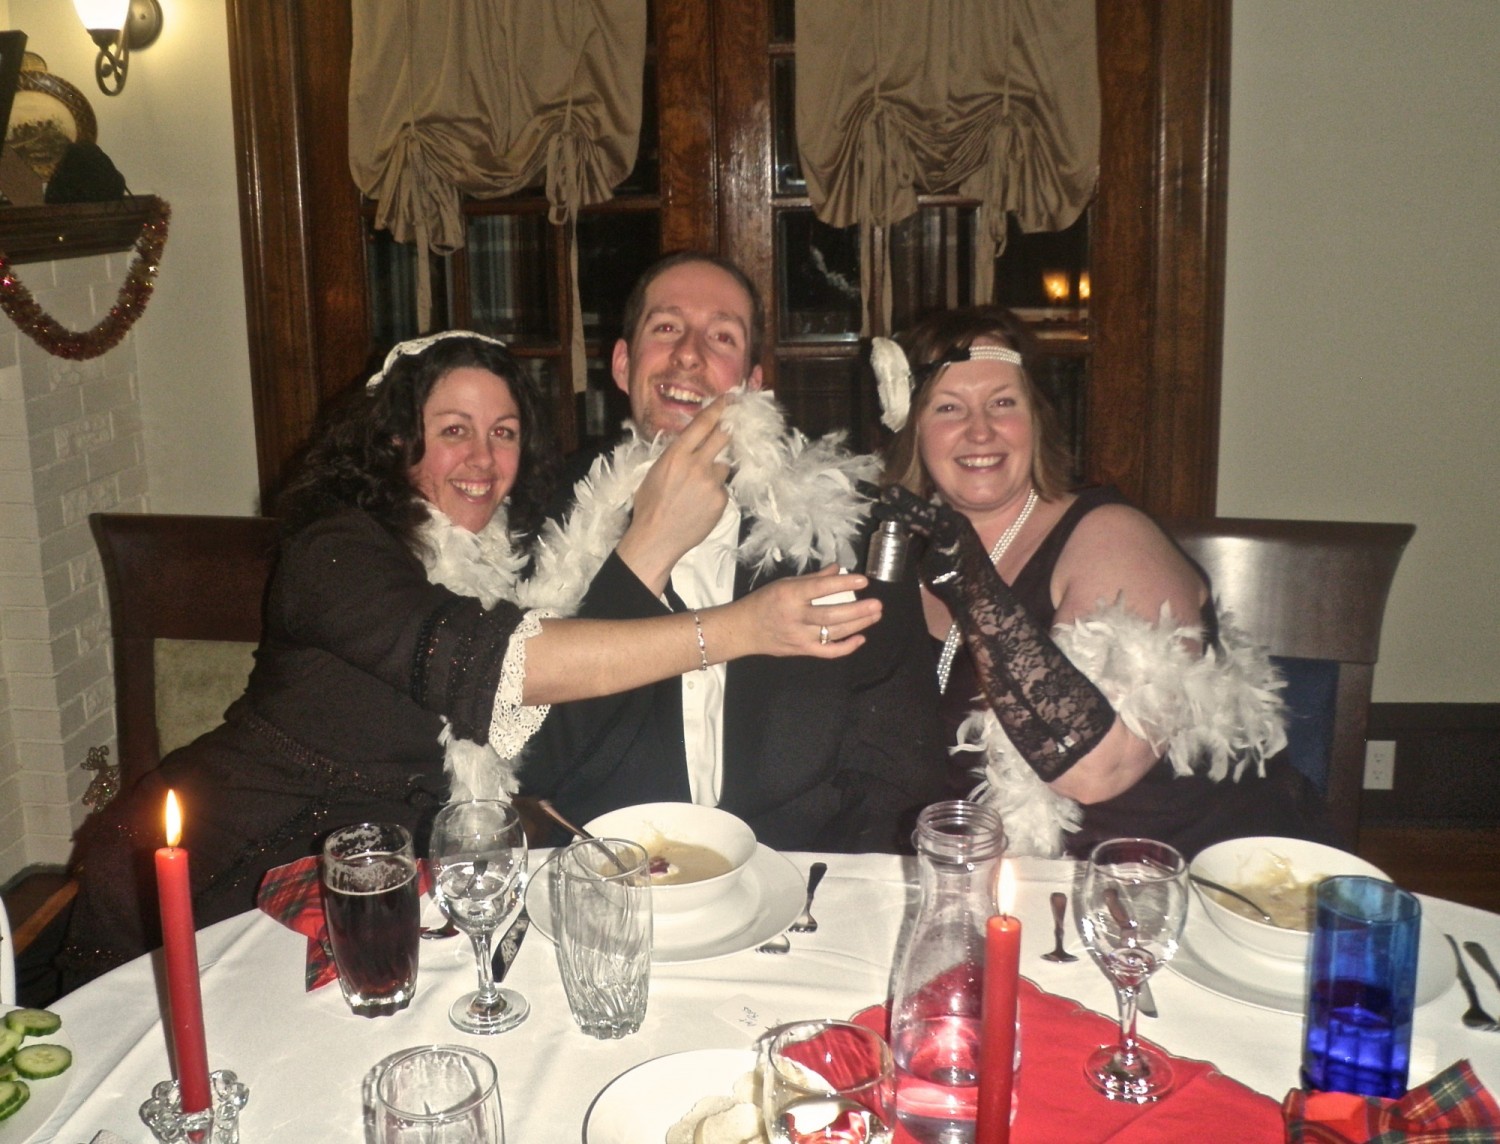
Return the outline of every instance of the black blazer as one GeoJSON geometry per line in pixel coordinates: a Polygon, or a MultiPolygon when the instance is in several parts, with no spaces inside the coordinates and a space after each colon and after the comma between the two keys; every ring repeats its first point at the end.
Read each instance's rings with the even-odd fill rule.
{"type": "MultiPolygon", "coordinates": [[[[882,621],[866,632],[867,643],[851,656],[831,661],[802,657],[746,657],[728,664],[725,691],[722,807],[747,820],[763,843],[774,848],[834,851],[908,851],[916,812],[942,796],[945,753],[937,713],[937,691],[915,579],[899,585],[873,585],[886,605],[882,621]]],[[[680,678],[614,696],[555,706],[529,748],[521,773],[524,793],[551,798],[565,815],[580,823],[616,807],[652,801],[686,801],[690,797],[685,757],[680,678]]],[[[612,553],[593,581],[577,614],[597,618],[630,618],[662,615],[670,610],[612,553]]],[[[737,568],[735,597],[792,571],[783,567],[753,579],[748,569],[737,568]]]]}

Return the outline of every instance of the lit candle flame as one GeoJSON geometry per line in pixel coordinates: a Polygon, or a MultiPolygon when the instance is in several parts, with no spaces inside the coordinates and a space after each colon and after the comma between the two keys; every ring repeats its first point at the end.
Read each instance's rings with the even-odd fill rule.
{"type": "Polygon", "coordinates": [[[998,881],[998,903],[1001,915],[1009,916],[1012,912],[1014,906],[1016,891],[1014,870],[1010,862],[1001,860],[998,881]]]}
{"type": "Polygon", "coordinates": [[[1090,275],[1088,271],[1082,271],[1079,276],[1078,285],[1078,297],[1081,302],[1085,302],[1089,301],[1091,288],[1090,275]]]}
{"type": "Polygon", "coordinates": [[[176,848],[180,842],[182,831],[182,820],[179,805],[175,795],[175,791],[169,789],[166,796],[165,809],[166,843],[169,848],[176,848]]]}

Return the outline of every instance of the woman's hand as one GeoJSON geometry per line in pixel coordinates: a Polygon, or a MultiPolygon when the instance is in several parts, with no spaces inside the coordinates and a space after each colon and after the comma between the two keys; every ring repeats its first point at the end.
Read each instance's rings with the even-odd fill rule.
{"type": "Polygon", "coordinates": [[[839,603],[817,604],[812,601],[843,592],[857,592],[869,585],[866,576],[842,572],[832,566],[815,573],[782,579],[763,586],[737,602],[702,613],[710,657],[715,660],[742,655],[803,656],[832,659],[848,655],[865,642],[861,632],[879,620],[883,609],[879,600],[870,599],[839,603]]]}
{"type": "Polygon", "coordinates": [[[927,540],[918,565],[918,574],[926,586],[953,611],[961,607],[963,590],[982,591],[995,574],[987,553],[967,517],[946,504],[923,500],[902,486],[890,486],[884,490],[874,513],[879,520],[896,519],[910,532],[927,540]]]}

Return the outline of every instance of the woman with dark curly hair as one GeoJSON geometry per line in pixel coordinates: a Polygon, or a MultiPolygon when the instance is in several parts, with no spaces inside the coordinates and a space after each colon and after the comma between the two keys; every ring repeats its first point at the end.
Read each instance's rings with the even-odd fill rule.
{"type": "Polygon", "coordinates": [[[953,792],[992,803],[1003,817],[1010,852],[1084,855],[1101,839],[1130,834],[1167,841],[1189,855],[1222,838],[1259,834],[1322,835],[1316,799],[1280,753],[1285,741],[1278,681],[1263,652],[1217,614],[1206,579],[1156,523],[1109,487],[1073,488],[1070,462],[1050,403],[1026,367],[1035,345],[1025,325],[999,306],[936,313],[915,325],[898,344],[879,338],[871,353],[888,427],[898,431],[888,451],[884,513],[901,518],[926,540],[919,571],[945,723],[957,742],[953,792]]]}
{"type": "MultiPolygon", "coordinates": [[[[365,820],[399,821],[421,837],[439,805],[450,797],[506,798],[516,790],[516,758],[553,703],[611,694],[749,654],[836,658],[853,652],[881,611],[874,600],[827,607],[812,599],[865,584],[859,576],[817,574],[776,582],[729,606],[633,621],[564,620],[523,606],[527,543],[548,493],[554,458],[537,387],[502,343],[483,335],[454,331],[399,344],[364,391],[353,396],[313,445],[280,499],[283,540],[267,598],[263,636],[246,692],[227,711],[222,725],[177,752],[84,826],[75,857],[82,884],[61,962],[69,988],[151,947],[153,879],[138,872],[160,843],[163,794],[172,787],[184,802],[197,922],[202,926],[250,908],[265,870],[317,851],[319,837],[334,827],[365,820]]],[[[719,454],[729,439],[715,416],[706,416],[670,447],[719,454]]]]}

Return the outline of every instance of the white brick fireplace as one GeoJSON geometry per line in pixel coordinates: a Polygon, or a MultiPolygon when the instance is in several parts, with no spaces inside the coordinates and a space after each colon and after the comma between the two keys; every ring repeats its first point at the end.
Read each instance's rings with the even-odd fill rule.
{"type": "MultiPolygon", "coordinates": [[[[81,767],[91,746],[109,745],[111,762],[117,759],[106,594],[87,515],[98,510],[145,511],[147,480],[133,336],[100,358],[78,363],[49,355],[0,315],[0,884],[29,865],[63,863],[69,854],[71,833],[86,811],[79,800],[93,775],[81,767]]],[[[89,329],[112,305],[133,254],[124,253],[20,266],[16,272],[44,310],[73,331],[89,329]]]]}

